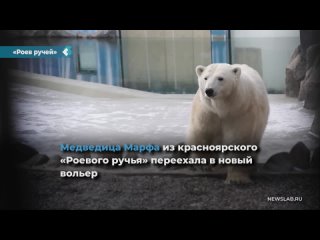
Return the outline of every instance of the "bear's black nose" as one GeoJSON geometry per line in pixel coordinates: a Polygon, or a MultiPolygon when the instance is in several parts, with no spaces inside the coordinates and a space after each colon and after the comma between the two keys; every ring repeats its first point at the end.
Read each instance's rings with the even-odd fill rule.
{"type": "Polygon", "coordinates": [[[209,88],[205,90],[206,95],[209,97],[213,97],[214,95],[214,90],[211,88],[209,88]]]}

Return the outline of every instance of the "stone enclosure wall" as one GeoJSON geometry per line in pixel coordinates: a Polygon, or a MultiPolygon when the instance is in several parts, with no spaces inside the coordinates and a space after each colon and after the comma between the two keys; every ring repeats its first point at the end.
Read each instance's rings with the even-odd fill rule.
{"type": "Polygon", "coordinates": [[[319,122],[320,120],[319,116],[320,104],[320,60],[320,30],[300,30],[300,44],[294,51],[292,55],[286,68],[286,95],[289,97],[297,97],[300,101],[304,101],[304,107],[307,109],[315,110],[315,117],[311,129],[311,133],[319,138],[320,134],[319,122]]]}

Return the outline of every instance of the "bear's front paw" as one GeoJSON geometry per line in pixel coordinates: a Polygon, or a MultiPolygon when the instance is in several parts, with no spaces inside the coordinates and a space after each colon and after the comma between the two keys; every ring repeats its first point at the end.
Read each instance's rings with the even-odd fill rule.
{"type": "Polygon", "coordinates": [[[240,172],[233,172],[228,174],[226,179],[225,182],[227,184],[233,184],[231,183],[240,184],[245,184],[252,183],[252,181],[249,176],[249,174],[240,172]]]}

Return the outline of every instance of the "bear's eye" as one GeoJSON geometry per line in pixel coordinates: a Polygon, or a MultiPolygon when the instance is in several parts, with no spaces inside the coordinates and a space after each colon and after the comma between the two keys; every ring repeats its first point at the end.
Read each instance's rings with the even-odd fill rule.
{"type": "Polygon", "coordinates": [[[205,77],[204,80],[207,80],[209,78],[205,77]]]}
{"type": "Polygon", "coordinates": [[[221,77],[218,78],[219,81],[223,81],[225,79],[221,77]]]}

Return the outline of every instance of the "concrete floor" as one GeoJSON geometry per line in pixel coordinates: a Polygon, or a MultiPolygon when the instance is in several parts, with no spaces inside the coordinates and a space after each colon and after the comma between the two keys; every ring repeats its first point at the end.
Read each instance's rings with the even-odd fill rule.
{"type": "MultiPolygon", "coordinates": [[[[175,144],[184,142],[188,125],[193,95],[166,95],[141,92],[141,98],[117,97],[98,98],[85,96],[22,84],[14,84],[11,89],[14,109],[13,116],[15,120],[12,124],[18,140],[34,147],[44,154],[51,155],[60,153],[59,147],[60,143],[79,144],[132,144],[136,143],[147,144],[175,144]]],[[[269,95],[270,113],[268,124],[261,143],[261,151],[259,155],[259,162],[264,164],[274,153],[288,151],[299,141],[304,142],[312,151],[316,146],[315,142],[308,132],[312,123],[314,112],[302,108],[302,103],[293,98],[288,98],[281,94],[269,95]]]]}
{"type": "MultiPolygon", "coordinates": [[[[222,177],[214,176],[178,176],[162,170],[157,174],[149,168],[141,168],[132,175],[123,176],[114,172],[102,171],[98,180],[70,179],[59,178],[59,170],[64,170],[63,166],[53,166],[49,163],[36,167],[30,167],[22,173],[28,186],[29,203],[25,208],[40,209],[319,209],[319,176],[310,174],[286,175],[257,175],[253,184],[245,185],[225,185],[222,177]],[[302,197],[302,202],[270,202],[266,198],[278,196],[287,197],[302,197]]],[[[79,144],[120,144],[131,143],[176,144],[184,141],[191,108],[192,95],[166,95],[146,93],[134,91],[134,97],[130,97],[131,91],[125,88],[125,96],[121,94],[121,89],[117,89],[115,95],[107,95],[111,90],[105,86],[106,97],[97,97],[54,90],[50,88],[28,85],[19,83],[11,85],[11,96],[14,112],[12,126],[18,141],[34,147],[41,153],[48,155],[61,154],[59,147],[60,143],[79,144]]],[[[313,119],[313,112],[302,108],[302,104],[295,99],[288,98],[283,95],[269,95],[270,107],[271,111],[266,131],[262,140],[259,162],[264,163],[269,157],[278,152],[289,151],[296,142],[303,141],[311,150],[315,147],[315,143],[308,133],[313,119]]],[[[90,95],[95,91],[89,83],[80,83],[91,86],[90,95]]],[[[88,86],[81,86],[83,90],[88,86]]]]}
{"type": "Polygon", "coordinates": [[[60,179],[57,172],[43,171],[27,171],[22,174],[25,178],[23,183],[30,186],[27,193],[29,197],[28,202],[23,208],[30,209],[169,209],[192,209],[196,210],[205,209],[272,209],[320,209],[320,186],[319,175],[261,175],[254,178],[254,183],[247,185],[226,185],[221,177],[193,177],[166,175],[157,175],[145,176],[141,175],[129,176],[102,174],[100,178],[96,180],[74,179],[60,179]],[[303,200],[294,202],[286,201],[268,201],[268,197],[297,197],[303,200]]]}

